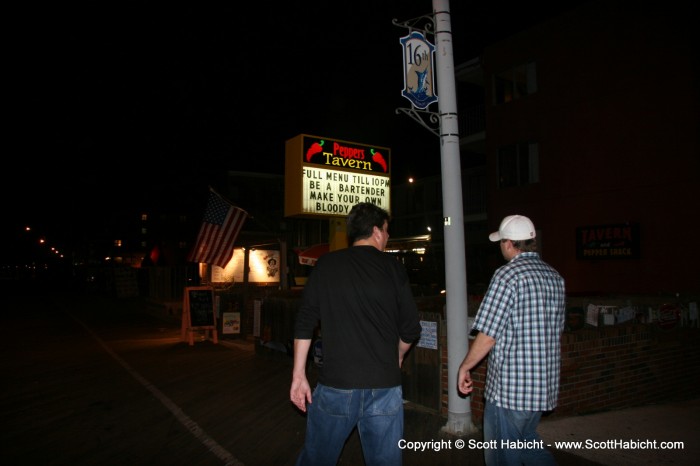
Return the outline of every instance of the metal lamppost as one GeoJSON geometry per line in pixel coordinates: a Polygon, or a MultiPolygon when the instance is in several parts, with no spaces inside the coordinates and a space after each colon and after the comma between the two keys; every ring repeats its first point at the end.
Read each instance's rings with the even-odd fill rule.
{"type": "Polygon", "coordinates": [[[468,349],[467,296],[466,266],[459,141],[454,67],[449,0],[433,0],[433,14],[394,25],[409,28],[409,35],[401,39],[404,50],[404,73],[405,85],[402,95],[412,102],[411,109],[396,109],[411,117],[440,138],[445,252],[446,304],[448,371],[448,420],[443,430],[451,434],[465,435],[474,432],[475,428],[471,420],[470,400],[459,395],[457,388],[457,377],[459,366],[468,349]],[[434,93],[432,55],[437,55],[436,68],[437,81],[440,98],[434,93]],[[425,39],[424,32],[435,34],[435,47],[425,39]],[[438,114],[425,110],[434,102],[438,103],[438,114]],[[413,26],[426,20],[425,31],[413,26]]]}

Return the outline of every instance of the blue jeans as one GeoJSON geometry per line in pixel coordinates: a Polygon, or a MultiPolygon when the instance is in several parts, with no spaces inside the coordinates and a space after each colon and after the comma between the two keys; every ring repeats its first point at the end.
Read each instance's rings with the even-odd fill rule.
{"type": "Polygon", "coordinates": [[[346,441],[357,425],[366,466],[402,464],[402,452],[397,445],[403,434],[404,412],[401,386],[382,389],[338,389],[318,384],[313,393],[312,403],[307,405],[307,421],[305,443],[296,463],[299,466],[317,465],[324,466],[336,465],[346,441]]]}
{"type": "Polygon", "coordinates": [[[535,465],[556,465],[554,458],[544,445],[536,429],[543,413],[539,411],[519,411],[502,408],[486,400],[484,409],[483,432],[485,442],[493,441],[495,448],[487,448],[484,453],[486,466],[535,465]],[[502,440],[507,442],[510,448],[503,448],[502,440]],[[518,448],[517,441],[520,441],[523,448],[518,448]]]}

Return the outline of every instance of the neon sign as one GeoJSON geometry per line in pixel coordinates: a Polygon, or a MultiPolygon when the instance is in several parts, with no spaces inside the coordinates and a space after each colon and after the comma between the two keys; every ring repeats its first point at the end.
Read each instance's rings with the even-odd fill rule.
{"type": "Polygon", "coordinates": [[[287,141],[286,146],[285,190],[285,216],[320,216],[339,217],[346,216],[354,205],[360,202],[370,202],[390,211],[390,149],[387,148],[301,134],[287,141]]]}

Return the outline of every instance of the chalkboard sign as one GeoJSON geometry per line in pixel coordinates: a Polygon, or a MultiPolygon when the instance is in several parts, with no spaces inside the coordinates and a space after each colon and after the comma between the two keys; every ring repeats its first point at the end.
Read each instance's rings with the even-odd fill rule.
{"type": "Polygon", "coordinates": [[[214,305],[214,297],[213,288],[208,286],[201,286],[199,287],[186,287],[184,291],[184,297],[182,319],[182,337],[189,342],[190,346],[194,344],[194,331],[204,329],[207,338],[211,332],[214,343],[218,343],[218,336],[216,326],[216,319],[214,305]]]}
{"type": "Polygon", "coordinates": [[[193,287],[189,287],[187,290],[188,295],[190,319],[191,327],[195,327],[214,326],[214,313],[213,292],[211,288],[193,287]]]}

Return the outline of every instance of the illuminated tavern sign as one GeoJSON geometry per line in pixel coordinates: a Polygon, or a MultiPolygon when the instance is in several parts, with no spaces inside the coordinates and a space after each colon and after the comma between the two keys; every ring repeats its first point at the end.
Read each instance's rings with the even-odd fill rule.
{"type": "Polygon", "coordinates": [[[285,177],[285,216],[322,216],[337,217],[346,216],[354,205],[360,202],[370,202],[390,211],[390,149],[321,137],[300,134],[286,142],[285,177]]]}

